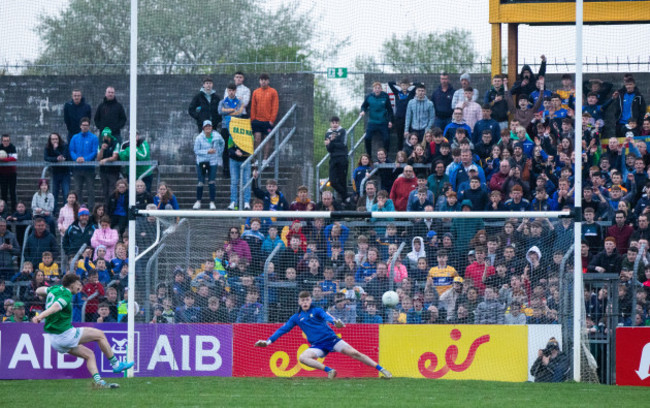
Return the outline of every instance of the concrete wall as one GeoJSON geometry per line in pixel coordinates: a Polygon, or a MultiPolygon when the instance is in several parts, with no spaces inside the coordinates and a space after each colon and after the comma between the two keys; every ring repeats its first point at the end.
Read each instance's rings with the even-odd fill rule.
{"type": "MultiPolygon", "coordinates": [[[[129,105],[129,76],[0,76],[0,133],[9,133],[19,151],[20,159],[26,161],[41,161],[48,134],[53,131],[67,136],[67,131],[63,119],[63,104],[69,100],[72,88],[80,88],[94,112],[104,95],[105,88],[110,85],[115,87],[118,101],[124,104],[128,117],[129,105]]],[[[188,104],[201,87],[201,77],[193,75],[142,75],[138,77],[139,94],[138,129],[147,137],[152,149],[152,159],[158,160],[164,165],[180,165],[193,163],[192,141],[198,132],[194,121],[187,113],[188,104]]],[[[278,120],[287,112],[293,103],[297,103],[297,132],[282,157],[284,163],[290,163],[305,183],[313,160],[313,74],[272,74],[271,85],[278,91],[280,98],[280,108],[278,120]]],[[[214,75],[215,89],[221,94],[232,77],[231,75],[214,75]]],[[[257,74],[250,73],[244,83],[253,90],[258,87],[257,74]]],[[[122,135],[128,135],[129,122],[122,135]]]]}

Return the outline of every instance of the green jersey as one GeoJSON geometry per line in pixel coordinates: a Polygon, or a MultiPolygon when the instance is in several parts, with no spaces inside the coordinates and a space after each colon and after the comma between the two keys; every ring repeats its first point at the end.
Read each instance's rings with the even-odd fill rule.
{"type": "Polygon", "coordinates": [[[56,334],[60,334],[73,327],[71,323],[72,319],[72,294],[70,290],[62,286],[59,285],[48,288],[46,302],[46,310],[54,304],[57,303],[61,306],[61,310],[58,312],[48,316],[45,320],[44,331],[48,333],[56,334]]]}

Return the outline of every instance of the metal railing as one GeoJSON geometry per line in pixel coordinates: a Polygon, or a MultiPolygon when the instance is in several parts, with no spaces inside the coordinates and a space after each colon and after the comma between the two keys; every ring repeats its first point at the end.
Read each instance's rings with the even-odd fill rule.
{"type": "Polygon", "coordinates": [[[239,210],[243,209],[244,205],[244,190],[250,186],[253,181],[252,177],[245,181],[244,178],[245,169],[255,160],[259,161],[258,169],[260,174],[265,170],[273,160],[274,164],[274,178],[279,179],[279,161],[281,149],[284,147],[295,133],[297,126],[296,124],[297,120],[296,114],[297,104],[294,103],[289,110],[273,129],[246,160],[242,164],[240,168],[239,189],[239,210]],[[258,160],[265,147],[272,140],[274,140],[274,149],[270,156],[265,160],[260,161],[258,160]],[[280,129],[292,116],[293,122],[292,127],[283,139],[280,141],[280,129]]]}
{"type": "Polygon", "coordinates": [[[264,288],[263,292],[264,294],[263,317],[263,322],[268,323],[269,315],[269,285],[277,282],[269,282],[268,271],[269,265],[274,257],[280,250],[284,246],[278,243],[273,250],[269,255],[265,261],[264,266],[264,288]]]}
{"type": "MultiPolygon", "coordinates": [[[[365,136],[365,132],[360,139],[355,142],[354,133],[357,125],[362,120],[363,116],[359,116],[347,130],[346,135],[345,142],[349,149],[348,155],[349,167],[349,174],[352,174],[354,167],[354,155],[359,145],[363,142],[365,136]]],[[[320,169],[330,157],[330,153],[327,153],[316,166],[315,190],[313,190],[321,193],[329,180],[329,176],[321,186],[320,183],[320,169]]]]}
{"type": "Polygon", "coordinates": [[[88,302],[95,298],[99,296],[99,292],[97,291],[92,294],[93,295],[88,296],[82,305],[81,312],[81,322],[85,322],[86,310],[88,302]]]}

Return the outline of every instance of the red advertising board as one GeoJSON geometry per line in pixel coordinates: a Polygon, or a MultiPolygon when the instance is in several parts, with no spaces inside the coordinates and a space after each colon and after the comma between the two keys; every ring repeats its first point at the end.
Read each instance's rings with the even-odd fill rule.
{"type": "Polygon", "coordinates": [[[628,328],[616,328],[616,385],[650,386],[650,327],[628,328]]]}
{"type": "MultiPolygon", "coordinates": [[[[298,360],[301,353],[308,348],[309,344],[301,330],[297,327],[267,348],[253,347],[256,340],[267,339],[282,325],[278,324],[238,324],[233,326],[233,376],[240,377],[325,377],[326,373],[302,365],[298,360]]],[[[334,329],[336,333],[352,346],[377,362],[379,354],[379,332],[378,325],[370,324],[348,325],[341,329],[334,329]]],[[[375,369],[340,353],[333,352],[327,355],[322,362],[331,367],[336,369],[339,377],[377,377],[378,373],[375,369]]]]}

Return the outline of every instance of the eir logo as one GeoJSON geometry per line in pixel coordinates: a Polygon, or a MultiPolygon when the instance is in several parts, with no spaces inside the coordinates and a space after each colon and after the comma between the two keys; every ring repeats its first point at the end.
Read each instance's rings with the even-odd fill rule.
{"type": "MultiPolygon", "coordinates": [[[[115,356],[120,361],[127,362],[127,350],[130,345],[128,343],[128,336],[127,331],[104,331],[105,334],[115,356]]],[[[140,338],[138,330],[134,332],[134,358],[135,364],[133,368],[135,372],[139,372],[139,342],[140,338]]],[[[112,373],[112,368],[106,357],[102,353],[101,361],[100,372],[105,373],[112,373]]]]}

